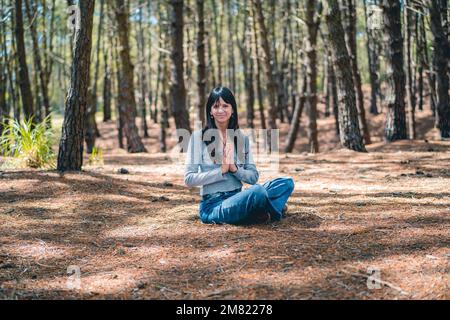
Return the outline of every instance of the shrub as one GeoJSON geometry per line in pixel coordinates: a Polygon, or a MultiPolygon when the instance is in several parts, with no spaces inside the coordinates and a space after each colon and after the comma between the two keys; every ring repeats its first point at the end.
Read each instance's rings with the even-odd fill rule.
{"type": "Polygon", "coordinates": [[[0,138],[0,154],[11,157],[17,158],[21,160],[25,166],[33,168],[55,167],[55,155],[52,149],[53,136],[53,132],[49,125],[50,118],[48,117],[40,123],[33,123],[32,118],[26,120],[18,121],[14,119],[10,119],[8,123],[3,123],[4,130],[0,138]]]}

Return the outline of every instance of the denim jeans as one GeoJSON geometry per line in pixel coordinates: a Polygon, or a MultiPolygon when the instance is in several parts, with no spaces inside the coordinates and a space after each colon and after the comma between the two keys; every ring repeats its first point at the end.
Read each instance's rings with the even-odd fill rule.
{"type": "Polygon", "coordinates": [[[230,224],[246,224],[254,222],[258,216],[266,213],[270,214],[272,221],[278,221],[282,219],[282,213],[285,206],[294,189],[294,182],[292,178],[277,178],[267,182],[262,185],[254,185],[249,188],[242,191],[240,189],[227,192],[220,192],[204,196],[200,206],[200,217],[203,223],[230,224]]]}

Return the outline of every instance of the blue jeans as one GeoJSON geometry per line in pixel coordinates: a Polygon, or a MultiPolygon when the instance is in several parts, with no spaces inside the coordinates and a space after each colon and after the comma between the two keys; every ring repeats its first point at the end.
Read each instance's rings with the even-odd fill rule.
{"type": "Polygon", "coordinates": [[[277,178],[262,185],[254,185],[243,191],[240,189],[232,191],[215,193],[211,195],[204,196],[200,206],[200,217],[203,223],[230,224],[247,224],[256,221],[257,217],[266,213],[270,214],[272,221],[278,221],[282,219],[283,210],[294,189],[294,182],[292,178],[277,178]]]}

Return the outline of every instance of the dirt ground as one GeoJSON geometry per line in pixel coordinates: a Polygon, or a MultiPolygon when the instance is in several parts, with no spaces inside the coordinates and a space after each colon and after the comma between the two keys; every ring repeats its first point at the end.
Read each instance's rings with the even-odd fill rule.
{"type": "MultiPolygon", "coordinates": [[[[186,188],[183,183],[183,168],[174,164],[167,155],[158,153],[157,126],[152,126],[151,138],[144,140],[150,153],[131,155],[117,148],[115,123],[100,124],[102,137],[98,142],[104,151],[104,165],[87,165],[82,173],[61,175],[54,171],[3,169],[0,173],[0,299],[344,299],[450,299],[450,141],[443,142],[435,140],[429,113],[424,111],[418,115],[418,140],[386,144],[381,140],[384,114],[370,118],[374,143],[368,147],[368,153],[357,153],[340,149],[335,136],[333,119],[319,119],[321,153],[314,155],[305,152],[307,148],[304,130],[300,131],[296,154],[282,155],[279,173],[261,171],[261,182],[280,175],[293,177],[296,183],[287,218],[277,223],[244,227],[202,224],[198,218],[199,190],[186,188]],[[69,276],[68,270],[80,270],[79,283],[76,275],[69,276]],[[126,168],[130,174],[118,174],[119,168],[126,168]]],[[[287,126],[282,125],[282,142],[287,126]]]]}

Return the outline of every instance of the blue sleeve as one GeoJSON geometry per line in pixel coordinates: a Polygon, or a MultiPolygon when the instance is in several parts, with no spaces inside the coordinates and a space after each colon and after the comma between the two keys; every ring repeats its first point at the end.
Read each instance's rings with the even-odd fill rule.
{"type": "Polygon", "coordinates": [[[245,140],[245,163],[242,165],[237,165],[238,170],[234,173],[233,173],[236,178],[244,182],[252,185],[256,184],[259,178],[259,173],[254,162],[248,136],[245,140]]]}

